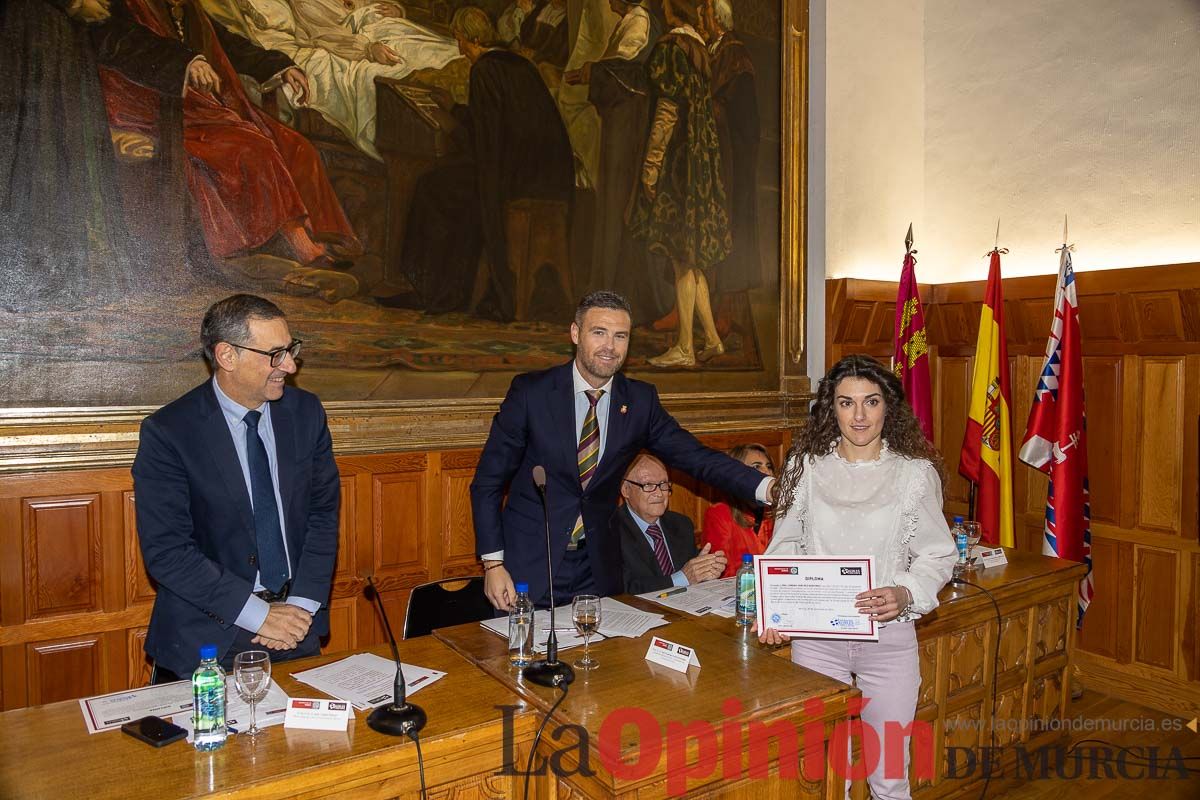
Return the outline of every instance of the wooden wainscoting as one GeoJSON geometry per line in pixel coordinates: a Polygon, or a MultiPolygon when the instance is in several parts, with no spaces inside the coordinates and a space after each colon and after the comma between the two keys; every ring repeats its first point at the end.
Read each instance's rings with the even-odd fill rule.
{"type": "MultiPolygon", "coordinates": [[[[1076,660],[1089,684],[1113,695],[1190,718],[1200,713],[1200,499],[1200,263],[1077,273],[1086,393],[1095,596],[1081,632],[1076,660]]],[[[956,471],[965,424],[975,344],[986,281],[920,287],[927,315],[935,409],[935,442],[947,460],[946,511],[965,514],[968,484],[956,471]]],[[[1023,432],[1041,366],[1053,308],[1054,275],[1004,280],[1005,313],[1012,380],[1014,429],[1023,432]]],[[[827,359],[830,364],[849,352],[869,353],[887,362],[891,355],[896,283],[837,279],[827,283],[827,359]]],[[[1040,552],[1047,480],[1041,473],[1018,463],[1014,480],[1018,547],[1040,552]]]]}
{"type": "MultiPolygon", "coordinates": [[[[142,648],[155,590],[144,569],[137,540],[133,486],[128,467],[0,476],[0,708],[5,710],[146,685],[151,670],[142,648]]],[[[331,601],[331,635],[325,650],[340,651],[383,642],[382,627],[362,592],[366,575],[373,575],[394,626],[403,618],[411,587],[437,578],[478,574],[468,488],[480,453],[476,449],[337,456],[342,490],[339,550],[331,601]]],[[[671,506],[700,523],[705,508],[718,494],[687,476],[674,474],[678,487],[671,506]]],[[[789,440],[788,431],[713,434],[701,437],[708,445],[723,449],[743,440],[766,444],[779,464],[789,440]]]]}

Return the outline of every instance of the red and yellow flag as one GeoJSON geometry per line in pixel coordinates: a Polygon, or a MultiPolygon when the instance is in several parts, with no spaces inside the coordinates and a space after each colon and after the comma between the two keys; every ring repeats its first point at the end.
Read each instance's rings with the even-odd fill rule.
{"type": "Polygon", "coordinates": [[[975,357],[969,414],[960,457],[959,472],[976,484],[976,515],[981,525],[983,541],[1010,547],[1015,544],[1012,482],[1013,466],[1010,380],[1004,323],[999,251],[992,251],[985,300],[981,313],[978,339],[975,357]]]}
{"type": "Polygon", "coordinates": [[[927,439],[933,441],[933,418],[931,384],[925,319],[915,274],[915,261],[914,252],[910,250],[904,258],[895,311],[893,370],[900,379],[907,399],[927,439]]]}

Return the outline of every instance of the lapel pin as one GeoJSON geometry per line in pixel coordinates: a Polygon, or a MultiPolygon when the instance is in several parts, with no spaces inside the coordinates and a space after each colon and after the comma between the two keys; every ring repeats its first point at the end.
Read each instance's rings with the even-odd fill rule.
{"type": "Polygon", "coordinates": [[[619,410],[619,413],[623,415],[627,413],[628,409],[628,405],[622,404],[619,410]]]}

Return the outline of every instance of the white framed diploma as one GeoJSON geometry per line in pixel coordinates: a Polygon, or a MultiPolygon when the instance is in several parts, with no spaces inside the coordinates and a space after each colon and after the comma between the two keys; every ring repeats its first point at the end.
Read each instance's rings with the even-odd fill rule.
{"type": "Polygon", "coordinates": [[[872,557],[784,556],[755,556],[757,630],[773,629],[793,637],[876,641],[879,627],[870,615],[861,613],[855,606],[857,595],[874,587],[875,565],[872,557]]]}

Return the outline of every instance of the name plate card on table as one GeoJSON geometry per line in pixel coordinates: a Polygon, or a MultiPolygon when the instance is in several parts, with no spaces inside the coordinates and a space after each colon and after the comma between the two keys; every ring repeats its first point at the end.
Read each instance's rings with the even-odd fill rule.
{"type": "Polygon", "coordinates": [[[1002,547],[988,547],[977,545],[971,549],[969,555],[976,560],[975,562],[976,566],[989,567],[1004,565],[1008,563],[1006,555],[1002,547]]]}
{"type": "Polygon", "coordinates": [[[286,709],[284,727],[288,729],[299,729],[345,731],[349,722],[351,705],[347,701],[337,700],[291,698],[286,709]]]}
{"type": "Polygon", "coordinates": [[[861,613],[855,605],[857,595],[874,587],[874,557],[778,556],[754,556],[758,630],[772,628],[781,633],[798,637],[878,641],[877,625],[870,615],[861,613]]]}
{"type": "Polygon", "coordinates": [[[674,643],[657,636],[653,636],[645,657],[645,660],[670,668],[679,672],[687,672],[689,666],[701,667],[697,656],[692,648],[674,643]]]}

